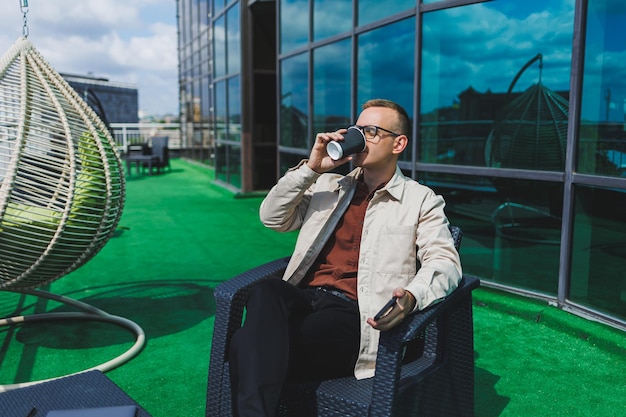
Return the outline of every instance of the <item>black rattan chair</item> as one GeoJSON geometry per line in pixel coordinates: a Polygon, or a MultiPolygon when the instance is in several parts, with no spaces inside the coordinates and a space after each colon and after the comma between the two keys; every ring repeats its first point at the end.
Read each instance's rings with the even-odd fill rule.
{"type": "MultiPolygon", "coordinates": [[[[298,417],[313,416],[425,416],[429,417],[474,416],[474,361],[472,304],[471,291],[479,286],[479,279],[465,275],[457,289],[443,301],[409,317],[400,325],[389,331],[381,333],[375,377],[362,380],[350,377],[285,386],[277,415],[298,417]]],[[[252,285],[260,280],[281,278],[289,258],[283,258],[260,266],[235,277],[217,286],[215,290],[216,307],[208,385],[206,417],[223,417],[232,415],[227,353],[230,338],[241,325],[245,303],[252,285]]],[[[451,227],[457,251],[463,234],[458,227],[451,227]]]]}

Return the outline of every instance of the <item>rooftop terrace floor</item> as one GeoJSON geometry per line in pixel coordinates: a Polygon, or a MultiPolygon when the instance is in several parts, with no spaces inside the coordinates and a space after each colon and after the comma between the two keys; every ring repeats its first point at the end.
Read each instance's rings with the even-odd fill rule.
{"type": "MultiPolygon", "coordinates": [[[[50,285],[50,291],[86,302],[109,313],[128,318],[142,326],[148,341],[138,356],[106,374],[155,417],[203,417],[214,310],[212,289],[223,280],[267,261],[290,254],[296,237],[295,233],[281,234],[264,228],[257,219],[261,197],[240,198],[213,184],[213,171],[185,160],[173,159],[171,172],[152,176],[130,176],[127,180],[127,199],[119,233],[85,266],[50,285]]],[[[575,416],[616,417],[626,415],[626,333],[570,314],[541,302],[482,287],[474,292],[476,417],[513,416],[575,416]]],[[[123,353],[133,342],[132,334],[114,325],[90,322],[47,322],[0,328],[0,385],[51,378],[87,369],[123,353]]],[[[0,291],[0,316],[70,309],[56,302],[0,291]]]]}

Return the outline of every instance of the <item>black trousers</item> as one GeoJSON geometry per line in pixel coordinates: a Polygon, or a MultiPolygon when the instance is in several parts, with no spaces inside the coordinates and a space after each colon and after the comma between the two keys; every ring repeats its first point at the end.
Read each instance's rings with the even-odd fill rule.
{"type": "Polygon", "coordinates": [[[274,417],[283,384],[287,381],[300,381],[333,378],[352,375],[358,354],[360,338],[360,323],[357,302],[351,302],[315,288],[298,288],[282,280],[268,280],[255,285],[246,304],[247,313],[244,325],[234,335],[229,346],[229,358],[233,411],[235,417],[274,417]]]}

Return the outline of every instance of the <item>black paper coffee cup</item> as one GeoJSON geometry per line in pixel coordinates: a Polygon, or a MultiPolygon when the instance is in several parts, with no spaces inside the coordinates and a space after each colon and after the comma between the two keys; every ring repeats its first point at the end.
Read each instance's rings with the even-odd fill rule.
{"type": "Polygon", "coordinates": [[[347,133],[343,134],[344,140],[342,141],[330,141],[327,145],[327,152],[331,159],[338,160],[346,156],[364,151],[366,147],[366,141],[363,133],[359,128],[352,126],[348,128],[347,133]]]}

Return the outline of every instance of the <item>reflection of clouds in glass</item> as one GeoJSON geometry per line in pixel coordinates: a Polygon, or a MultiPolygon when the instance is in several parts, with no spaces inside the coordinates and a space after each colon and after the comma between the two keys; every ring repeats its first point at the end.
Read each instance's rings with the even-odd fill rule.
{"type": "MultiPolygon", "coordinates": [[[[427,112],[439,107],[450,106],[460,93],[470,87],[482,91],[505,92],[519,70],[538,53],[543,53],[544,68],[541,75],[544,84],[554,90],[568,90],[574,15],[573,0],[548,0],[543,2],[494,2],[450,9],[424,14],[422,91],[423,95],[422,111],[427,112]]],[[[515,91],[523,91],[539,80],[539,68],[537,63],[524,72],[515,87],[515,91]]]]}
{"type": "Polygon", "coordinates": [[[308,94],[308,60],[306,54],[301,54],[291,58],[283,60],[281,69],[282,77],[281,105],[285,107],[293,107],[306,114],[308,110],[307,100],[308,94]]]}
{"type": "Polygon", "coordinates": [[[414,84],[414,58],[415,30],[414,19],[411,18],[360,35],[358,39],[358,77],[357,81],[358,89],[358,105],[369,99],[377,97],[390,99],[399,103],[411,114],[413,108],[414,84]]]}
{"type": "Polygon", "coordinates": [[[280,52],[284,53],[304,45],[308,42],[308,31],[309,25],[308,0],[282,0],[280,4],[281,49],[280,52]]]}
{"type": "Polygon", "coordinates": [[[415,0],[397,0],[385,2],[382,8],[380,0],[358,0],[358,25],[361,26],[405,10],[410,9],[415,7],[415,0]]]}
{"type": "Polygon", "coordinates": [[[350,42],[349,39],[336,43],[330,44],[314,50],[314,61],[317,69],[324,73],[325,78],[330,79],[334,77],[340,77],[345,75],[345,68],[350,66],[350,42]]]}
{"type": "Polygon", "coordinates": [[[626,80],[624,76],[626,72],[626,48],[623,41],[624,36],[614,36],[619,33],[623,34],[626,15],[626,4],[620,1],[608,0],[592,2],[589,7],[589,16],[587,24],[587,37],[582,100],[582,119],[590,121],[624,121],[626,117],[626,80]]]}
{"type": "Polygon", "coordinates": [[[215,22],[213,30],[213,35],[214,55],[213,59],[214,63],[214,70],[215,76],[221,76],[225,75],[226,71],[226,42],[225,19],[222,17],[215,22]]]}
{"type": "Polygon", "coordinates": [[[341,117],[349,118],[350,114],[350,71],[351,67],[350,52],[351,43],[349,39],[340,42],[331,44],[314,50],[314,89],[313,93],[314,107],[314,115],[316,120],[325,119],[329,117],[341,117]]]}
{"type": "Polygon", "coordinates": [[[213,37],[215,42],[219,42],[223,45],[226,39],[226,31],[224,27],[224,21],[225,20],[221,19],[217,21],[216,21],[214,26],[213,37]]]}
{"type": "Polygon", "coordinates": [[[605,13],[610,16],[611,15],[616,16],[614,15],[626,14],[626,2],[623,0],[592,0],[591,8],[595,11],[601,13],[605,13]]]}
{"type": "Polygon", "coordinates": [[[229,74],[237,73],[240,72],[241,62],[240,53],[241,49],[240,34],[239,6],[236,5],[227,11],[227,32],[228,48],[227,52],[228,56],[228,66],[227,70],[229,74]]]}
{"type": "Polygon", "coordinates": [[[352,26],[352,0],[314,0],[314,7],[313,22],[314,30],[314,40],[319,40],[337,34],[348,31],[352,26]]]}
{"type": "Polygon", "coordinates": [[[308,148],[308,117],[309,113],[308,98],[308,63],[309,65],[308,53],[303,53],[281,61],[281,93],[280,102],[281,106],[280,115],[281,124],[280,135],[280,144],[284,146],[289,146],[301,148],[308,148]]]}

